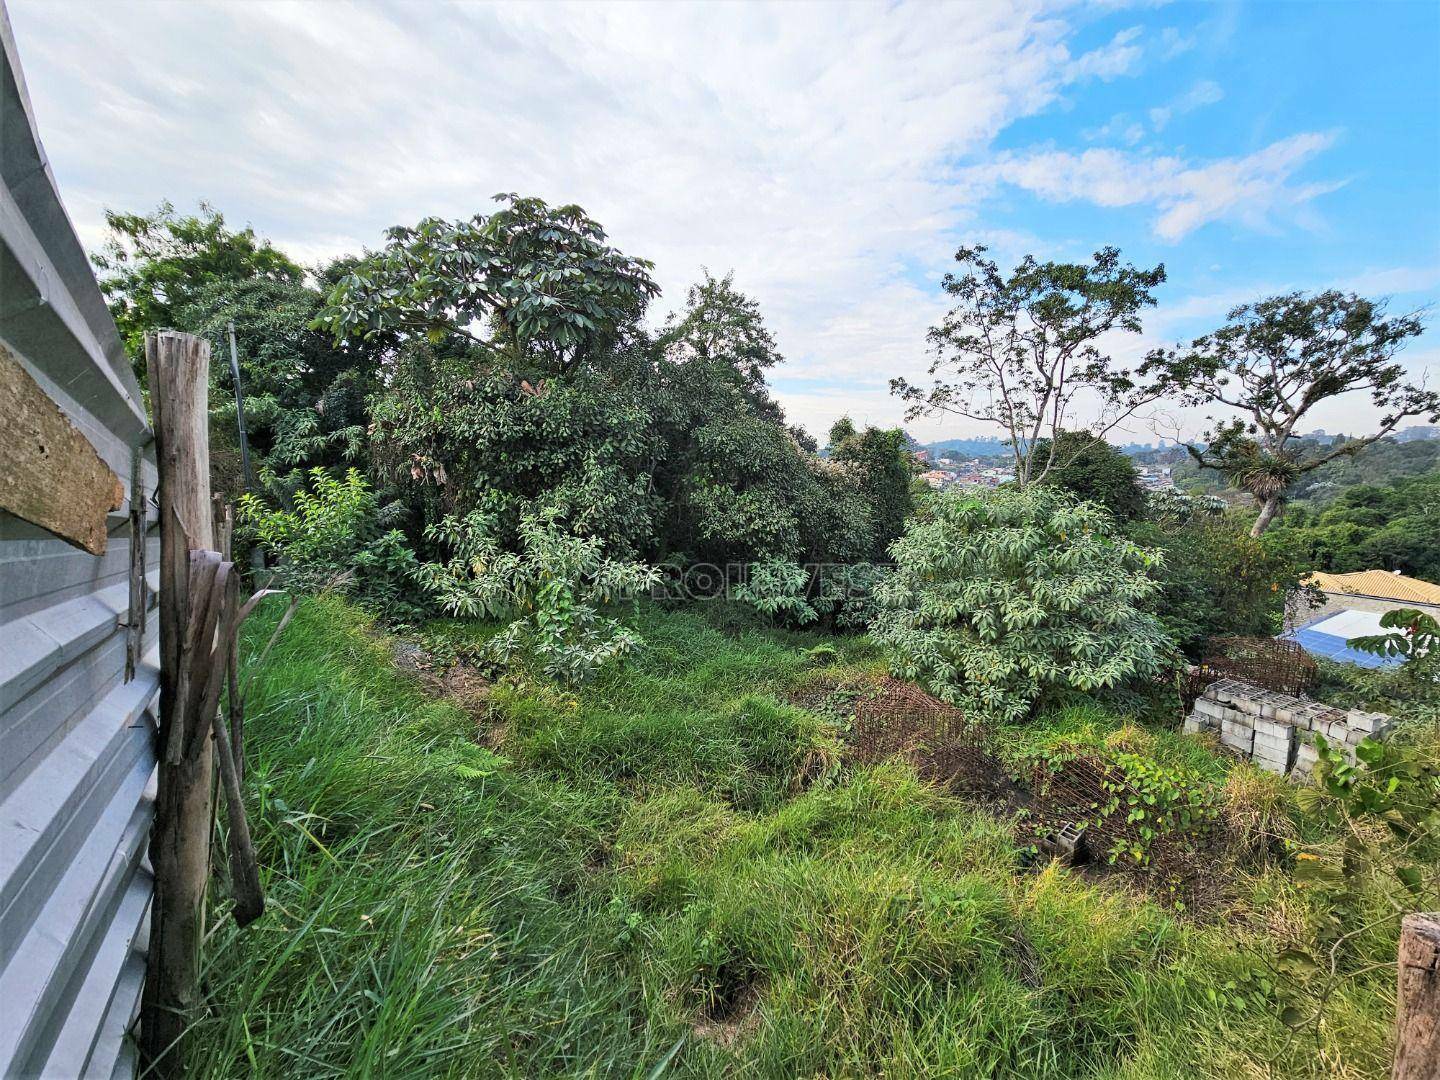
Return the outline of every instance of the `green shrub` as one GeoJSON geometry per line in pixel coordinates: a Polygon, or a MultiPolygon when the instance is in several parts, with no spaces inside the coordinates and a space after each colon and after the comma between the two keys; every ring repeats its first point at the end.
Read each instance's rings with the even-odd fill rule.
{"type": "Polygon", "coordinates": [[[418,563],[402,532],[382,529],[384,513],[367,481],[353,468],[338,479],[319,466],[309,472],[309,489],[301,488],[291,496],[291,509],[273,509],[254,494],[241,495],[238,505],[241,527],[275,559],[274,575],[277,586],[293,591],[312,592],[331,587],[357,595],[375,609],[391,617],[418,614],[411,579],[418,563]]]}
{"type": "Polygon", "coordinates": [[[491,616],[511,619],[507,627],[487,643],[487,651],[500,662],[534,661],[546,675],[571,685],[586,681],[611,660],[629,653],[640,644],[640,637],[614,619],[600,615],[601,607],[638,595],[658,582],[658,572],[651,566],[606,557],[600,538],[575,536],[558,529],[551,517],[528,517],[520,524],[520,552],[504,551],[491,530],[492,520],[476,511],[463,518],[448,517],[426,529],[427,538],[451,548],[452,556],[445,564],[427,563],[417,568],[416,577],[449,615],[491,616]]]}
{"type": "Polygon", "coordinates": [[[1149,574],[1160,562],[1158,555],[1117,535],[1112,518],[1094,503],[1079,503],[1052,489],[997,491],[985,496],[942,493],[923,520],[917,520],[892,548],[898,565],[877,590],[882,610],[872,625],[872,634],[891,650],[896,674],[926,681],[939,696],[977,715],[1010,720],[1024,719],[1046,690],[1067,688],[1091,692],[1160,673],[1172,649],[1158,619],[1141,608],[1159,587],[1149,574]]]}

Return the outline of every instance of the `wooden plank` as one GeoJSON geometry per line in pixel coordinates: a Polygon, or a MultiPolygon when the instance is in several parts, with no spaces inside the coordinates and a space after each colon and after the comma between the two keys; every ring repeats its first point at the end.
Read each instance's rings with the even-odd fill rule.
{"type": "Polygon", "coordinates": [[[210,354],[208,341],[185,334],[167,331],[146,336],[148,378],[152,399],[159,471],[160,573],[160,747],[180,747],[180,755],[160,763],[155,819],[149,849],[155,880],[147,974],[142,1001],[140,1048],[147,1075],[159,1080],[185,1075],[184,1035],[203,1002],[198,965],[204,936],[204,901],[210,873],[211,797],[214,759],[207,715],[202,737],[195,737],[202,718],[187,712],[188,690],[180,676],[186,668],[182,655],[190,611],[190,551],[213,549],[207,410],[210,354]]]}
{"type": "Polygon", "coordinates": [[[95,449],[48,396],[10,350],[0,344],[0,503],[0,507],[97,555],[105,554],[107,539],[106,515],[121,506],[126,495],[120,478],[101,459],[95,449]]]}
{"type": "Polygon", "coordinates": [[[1440,912],[1407,914],[1403,919],[1398,956],[1397,1043],[1392,1075],[1394,1080],[1436,1080],[1440,1075],[1440,912]]]}

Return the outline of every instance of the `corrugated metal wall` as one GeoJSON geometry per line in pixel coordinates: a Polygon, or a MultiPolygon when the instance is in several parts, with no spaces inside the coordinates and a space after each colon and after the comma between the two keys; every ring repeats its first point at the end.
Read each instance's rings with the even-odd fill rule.
{"type": "MultiPolygon", "coordinates": [[[[109,516],[107,551],[96,557],[0,510],[0,1076],[106,1077],[131,1075],[134,1059],[125,1035],[138,1007],[151,888],[146,852],[154,786],[153,715],[157,685],[156,618],[150,617],[142,662],[133,681],[123,682],[131,532],[128,519],[133,449],[149,437],[138,388],[84,253],[60,201],[34,123],[7,18],[0,3],[0,339],[125,484],[127,503],[109,516]]],[[[158,532],[146,538],[152,590],[158,561],[158,532]]],[[[153,449],[142,465],[144,492],[154,493],[153,449]]]]}

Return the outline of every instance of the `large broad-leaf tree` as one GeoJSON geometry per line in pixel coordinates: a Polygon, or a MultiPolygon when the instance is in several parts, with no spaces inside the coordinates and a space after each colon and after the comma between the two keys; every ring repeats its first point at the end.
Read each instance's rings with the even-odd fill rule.
{"type": "Polygon", "coordinates": [[[1038,482],[1063,463],[1057,433],[1085,428],[1100,438],[1156,397],[1143,388],[1102,349],[1102,337],[1141,331],[1141,310],[1154,304],[1153,290],[1166,280],[1163,265],[1144,270],[1121,262],[1119,251],[1111,246],[1098,251],[1089,264],[1039,262],[1029,255],[1007,276],[987,254],[985,246],[961,247],[954,256],[961,270],[945,275],[942,287],[957,302],[941,323],[928,332],[935,359],[928,370],[934,381],[928,390],[901,378],[891,379],[891,390],[909,404],[907,417],[944,413],[999,426],[1008,438],[1020,487],[1038,482]]]}
{"type": "Polygon", "coordinates": [[[1407,417],[1440,418],[1440,394],[1409,378],[1396,356],[1406,341],[1423,331],[1417,314],[1388,317],[1384,303],[1333,290],[1311,295],[1296,293],[1275,296],[1232,309],[1224,326],[1192,342],[1188,348],[1153,352],[1139,370],[1160,390],[1191,406],[1220,406],[1239,411],[1244,417],[1215,419],[1200,441],[1187,447],[1197,463],[1219,471],[1234,487],[1253,495],[1260,509],[1251,533],[1258,538],[1272,524],[1296,480],[1338,457],[1351,454],[1392,432],[1407,417]],[[1377,431],[1318,454],[1302,455],[1299,434],[1312,410],[1321,403],[1348,393],[1366,393],[1381,416],[1377,431]]]}
{"type": "Polygon", "coordinates": [[[552,207],[539,198],[504,194],[495,197],[501,209],[460,221],[426,218],[413,227],[391,227],[384,248],[357,262],[334,286],[316,322],[341,341],[389,333],[439,344],[456,337],[508,355],[512,363],[553,375],[568,375],[621,325],[636,319],[659,289],[650,276],[651,262],[626,255],[606,243],[606,232],[577,205],[552,207]]]}

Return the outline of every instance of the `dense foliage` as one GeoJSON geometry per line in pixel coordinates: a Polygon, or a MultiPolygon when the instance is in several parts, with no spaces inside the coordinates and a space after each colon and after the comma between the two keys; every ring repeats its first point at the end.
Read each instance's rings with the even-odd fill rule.
{"type": "Polygon", "coordinates": [[[1340,573],[1371,569],[1393,570],[1431,582],[1440,582],[1440,528],[1436,527],[1437,508],[1440,504],[1440,471],[1423,476],[1401,479],[1385,484],[1354,486],[1321,508],[1299,505],[1286,514],[1272,531],[1275,538],[1295,546],[1315,569],[1340,573]]]}
{"type": "MultiPolygon", "coordinates": [[[[553,641],[539,631],[538,614],[510,636],[509,659],[568,679],[591,676],[599,665],[557,655],[583,639],[588,656],[621,655],[635,646],[605,607],[617,590],[590,588],[613,570],[638,584],[670,568],[690,594],[727,592],[774,623],[860,629],[877,614],[875,590],[896,554],[918,566],[956,556],[919,547],[952,543],[953,507],[975,500],[946,498],[916,512],[912,442],[904,432],[835,423],[824,456],[806,432],[788,425],[765,380],[783,358],[758,304],[728,276],[703,275],[662,327],[646,327],[646,305],[658,293],[647,262],[611,247],[602,227],[579,208],[504,194],[493,212],[390,229],[382,249],[307,272],[247,229],[232,230],[215,210],[108,215],[113,238],[95,261],[132,350],[146,330],[170,325],[206,336],[212,344],[212,438],[217,491],[252,491],[242,506],[242,539],[257,542],[290,585],[338,584],[395,618],[448,609],[510,620],[540,597],[546,562],[577,591],[556,603],[577,613],[553,641]],[[234,325],[256,478],[240,476],[227,351],[234,325]],[[504,569],[527,566],[532,588],[504,569]]],[[[936,385],[927,392],[896,384],[916,409],[966,411],[986,388],[1007,387],[988,414],[1010,433],[1022,489],[1032,482],[1104,509],[1102,559],[1065,568],[1076,580],[1117,570],[1141,623],[1114,673],[1085,655],[1089,639],[1013,634],[999,652],[953,641],[919,668],[958,698],[1007,713],[1028,706],[1046,684],[1101,687],[1153,672],[1156,620],[1171,642],[1193,653],[1213,634],[1272,634],[1305,569],[1392,568],[1437,575],[1436,535],[1426,519],[1434,478],[1348,492],[1323,509],[1298,505],[1264,543],[1246,538],[1244,518],[1144,498],[1130,460],[1091,432],[1063,429],[1071,404],[1086,401],[1114,420],[1193,367],[1213,383],[1282,328],[1328,327],[1348,343],[1325,354],[1341,374],[1375,370],[1394,394],[1407,394],[1388,359],[1415,327],[1353,297],[1289,298],[1253,306],[1185,354],[1150,360],[1159,383],[1139,386],[1101,350],[1104,334],[1135,331],[1165,272],[1128,267],[1111,248],[1086,265],[1025,261],[1007,276],[979,249],[963,249],[945,285],[957,306],[934,333],[936,385]],[[1126,563],[1140,549],[1164,556],[1126,563]]],[[[1022,528],[1004,516],[963,526],[975,551],[999,552],[1025,534],[1011,561],[1077,550],[1038,521],[1022,528]]],[[[1389,442],[1336,455],[1287,432],[1300,462],[1288,477],[1318,478],[1393,451],[1389,442]]],[[[1209,452],[1227,452],[1249,436],[1220,434],[1209,452]]],[[[894,607],[879,625],[882,641],[897,642],[894,607]]],[[[981,503],[1009,507],[1006,493],[981,503]]]]}
{"type": "Polygon", "coordinates": [[[1311,597],[1301,583],[1311,567],[1282,536],[1271,535],[1258,539],[1250,535],[1249,523],[1243,515],[1231,512],[1202,496],[1190,498],[1176,493],[1151,494],[1145,518],[1131,525],[1130,537],[1164,556],[1153,572],[1160,587],[1147,604],[1182,651],[1197,657],[1208,638],[1233,635],[1267,637],[1280,632],[1288,604],[1300,613],[1306,610],[1311,597]]]}
{"type": "Polygon", "coordinates": [[[1144,607],[1159,587],[1150,572],[1162,561],[1158,555],[1122,537],[1106,511],[1047,488],[1029,488],[983,496],[943,494],[894,547],[897,566],[878,588],[882,611],[873,628],[874,637],[893,651],[897,673],[925,681],[938,695],[976,714],[1013,720],[1027,716],[1046,690],[1098,691],[1158,675],[1165,666],[1169,644],[1160,621],[1144,607]]]}
{"type": "Polygon", "coordinates": [[[1054,440],[1055,463],[1043,481],[1066,490],[1080,499],[1097,502],[1119,521],[1126,522],[1142,517],[1146,509],[1146,496],[1139,484],[1135,468],[1128,456],[1104,440],[1086,432],[1063,432],[1054,440]]]}

